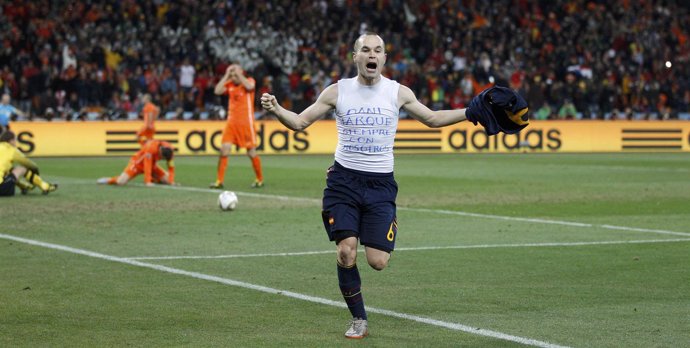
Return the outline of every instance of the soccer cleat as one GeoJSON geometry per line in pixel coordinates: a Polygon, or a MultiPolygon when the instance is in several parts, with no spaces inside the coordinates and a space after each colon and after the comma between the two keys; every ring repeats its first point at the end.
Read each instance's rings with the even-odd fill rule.
{"type": "Polygon", "coordinates": [[[110,179],[109,177],[104,177],[97,179],[97,184],[101,184],[101,185],[105,184],[109,184],[108,183],[110,179]]]}
{"type": "Polygon", "coordinates": [[[368,336],[368,327],[367,320],[358,318],[353,318],[350,324],[350,328],[345,332],[345,337],[349,339],[361,339],[368,336]]]}
{"type": "Polygon", "coordinates": [[[209,185],[209,188],[214,189],[223,189],[224,187],[223,183],[218,181],[216,181],[216,182],[209,185]]]}
{"type": "Polygon", "coordinates": [[[48,188],[42,191],[43,194],[46,195],[57,190],[58,186],[57,184],[48,184],[48,188]]]}
{"type": "Polygon", "coordinates": [[[263,181],[256,180],[252,183],[251,187],[254,188],[262,188],[264,185],[263,181]]]}

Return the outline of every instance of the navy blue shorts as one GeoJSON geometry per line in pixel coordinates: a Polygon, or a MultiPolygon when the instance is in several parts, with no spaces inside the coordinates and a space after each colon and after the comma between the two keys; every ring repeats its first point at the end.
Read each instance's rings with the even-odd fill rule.
{"type": "Polygon", "coordinates": [[[393,173],[371,173],[348,169],[336,163],[327,170],[327,184],[324,192],[322,214],[325,229],[330,240],[338,242],[348,237],[354,236],[359,238],[361,244],[390,253],[394,250],[397,233],[396,208],[395,202],[398,190],[398,186],[394,179],[393,173]]]}
{"type": "Polygon", "coordinates": [[[16,178],[12,172],[8,173],[3,179],[2,183],[0,183],[0,196],[13,196],[15,193],[16,178]]]}

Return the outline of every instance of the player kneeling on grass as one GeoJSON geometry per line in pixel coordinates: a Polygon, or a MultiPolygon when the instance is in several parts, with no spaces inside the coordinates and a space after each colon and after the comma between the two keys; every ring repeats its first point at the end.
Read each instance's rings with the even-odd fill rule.
{"type": "Polygon", "coordinates": [[[17,149],[15,134],[9,130],[0,134],[0,196],[13,196],[15,193],[15,185],[19,187],[23,195],[38,186],[45,195],[57,189],[57,184],[51,184],[45,181],[38,175],[39,171],[38,166],[17,149]]]}
{"type": "Polygon", "coordinates": [[[137,153],[132,156],[128,164],[119,176],[110,177],[106,177],[98,179],[98,184],[120,185],[124,185],[138,175],[144,174],[144,183],[148,186],[155,184],[174,185],[174,175],[173,148],[171,144],[167,142],[159,140],[148,140],[137,153]],[[167,162],[167,172],[156,163],[164,158],[167,162]]]}

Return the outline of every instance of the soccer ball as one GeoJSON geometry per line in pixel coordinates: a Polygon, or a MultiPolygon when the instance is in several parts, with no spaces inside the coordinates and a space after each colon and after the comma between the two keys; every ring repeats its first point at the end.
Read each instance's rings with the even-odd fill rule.
{"type": "Polygon", "coordinates": [[[238,202],[238,197],[234,192],[230,191],[223,191],[218,198],[218,205],[222,211],[230,211],[234,210],[237,206],[238,202]]]}

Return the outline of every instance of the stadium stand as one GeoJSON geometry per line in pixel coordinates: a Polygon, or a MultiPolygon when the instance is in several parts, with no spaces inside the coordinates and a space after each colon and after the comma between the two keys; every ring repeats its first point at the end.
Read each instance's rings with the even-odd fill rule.
{"type": "Polygon", "coordinates": [[[355,75],[350,60],[353,40],[364,31],[378,32],[387,42],[388,62],[385,74],[411,87],[423,103],[437,108],[464,107],[471,98],[493,83],[518,89],[528,100],[534,119],[690,119],[690,5],[684,1],[587,1],[581,0],[419,1],[386,0],[280,1],[247,0],[231,1],[166,1],[102,0],[84,1],[3,1],[0,17],[0,86],[30,118],[74,120],[134,118],[141,107],[140,94],[150,92],[162,109],[162,119],[219,119],[225,102],[213,94],[213,86],[231,60],[239,63],[257,79],[257,96],[269,90],[288,108],[299,110],[310,104],[322,89],[339,78],[355,75]],[[193,72],[185,65],[186,60],[194,67],[193,72]],[[188,86],[190,72],[193,84],[188,86]]]}

